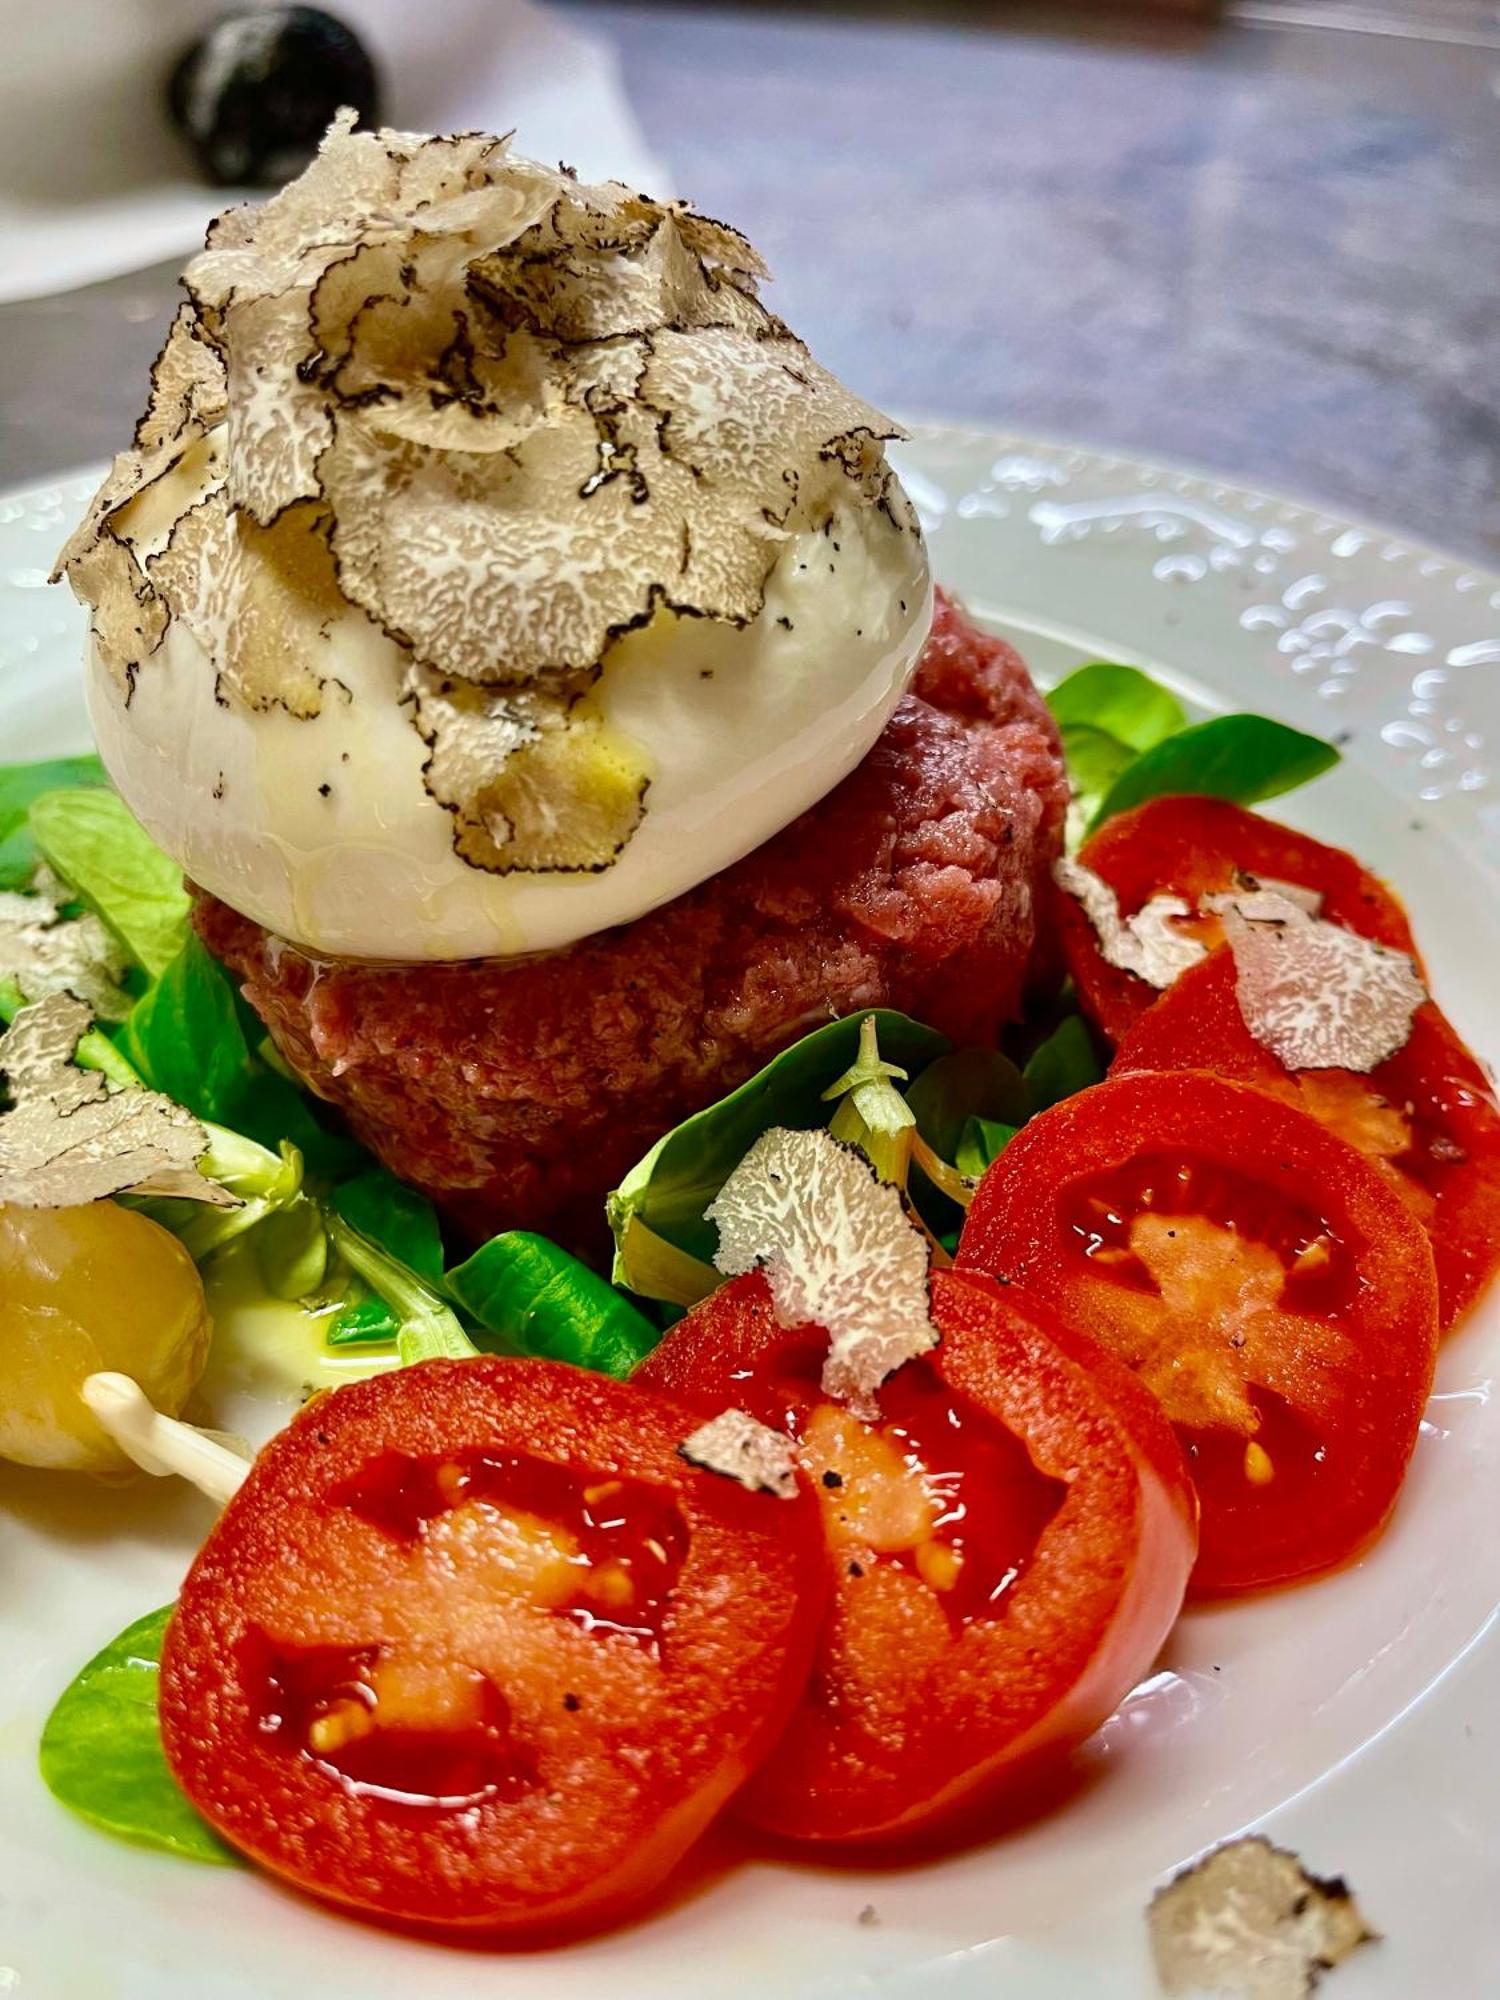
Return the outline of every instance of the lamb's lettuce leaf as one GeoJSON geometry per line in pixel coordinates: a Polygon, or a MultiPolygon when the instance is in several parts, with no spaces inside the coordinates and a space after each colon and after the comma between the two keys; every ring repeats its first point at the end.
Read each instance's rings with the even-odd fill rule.
{"type": "Polygon", "coordinates": [[[202,1118],[241,1131],[274,1151],[284,1140],[298,1147],[310,1171],[325,1177],[344,1176],[370,1166],[369,1155],[351,1139],[329,1129],[314,1115],[303,1092],[263,1060],[247,1039],[240,1004],[231,979],[192,932],[177,955],[136,1004],[119,1031],[119,1046],[143,1079],[202,1118]]]}
{"type": "Polygon", "coordinates": [[[135,1621],[83,1668],[60,1697],[44,1726],[39,1753],[40,1774],[51,1793],[66,1807],[102,1829],[128,1841],[205,1862],[231,1864],[236,1858],[194,1809],[171,1776],[161,1744],[157,1703],[162,1639],[172,1607],[168,1606],[135,1621]]]}
{"type": "Polygon", "coordinates": [[[402,1366],[435,1358],[470,1359],[480,1352],[442,1294],[398,1258],[357,1231],[337,1213],[329,1209],[324,1218],[330,1244],[363,1283],[387,1305],[394,1321],[397,1350],[402,1366]]]}
{"type": "Polygon", "coordinates": [[[1067,1015],[1030,1056],[1022,1072],[1027,1116],[1034,1115],[1102,1080],[1105,1070],[1088,1027],[1080,1015],[1075,1013],[1067,1015]]]}
{"type": "Polygon", "coordinates": [[[154,844],[116,793],[109,790],[86,786],[45,792],[31,802],[27,819],[33,841],[48,865],[82,903],[95,912],[119,940],[135,964],[153,979],[167,970],[187,940],[190,903],[179,866],[154,844]]]}
{"type": "Polygon", "coordinates": [[[660,1330],[612,1285],[550,1240],[529,1232],[513,1231],[498,1235],[447,1276],[448,1293],[508,1352],[557,1359],[623,1379],[659,1341],[660,1330]]]}
{"type": "Polygon", "coordinates": [[[955,1164],[960,1172],[974,1179],[980,1178],[1019,1130],[1019,1126],[976,1116],[967,1120],[955,1152],[955,1164]]]}
{"type": "Polygon", "coordinates": [[[382,1168],[373,1167],[335,1186],[330,1197],[334,1210],[360,1234],[396,1257],[434,1288],[442,1286],[445,1258],[437,1214],[430,1200],[382,1168]]]}
{"type": "Polygon", "coordinates": [[[104,787],[108,782],[101,761],[92,754],[0,766],[0,890],[21,891],[30,885],[40,855],[27,821],[31,805],[39,797],[52,791],[104,787]]]}

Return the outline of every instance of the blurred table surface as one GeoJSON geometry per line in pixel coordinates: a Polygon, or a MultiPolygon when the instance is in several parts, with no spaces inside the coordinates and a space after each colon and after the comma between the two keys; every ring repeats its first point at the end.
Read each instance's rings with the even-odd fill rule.
{"type": "MultiPolygon", "coordinates": [[[[1332,0],[1259,0],[1219,24],[928,5],[625,5],[559,0],[565,11],[618,48],[627,91],[678,192],[745,227],[776,271],[771,301],[835,371],[890,410],[1033,431],[1178,458],[1371,517],[1480,559],[1500,559],[1500,9],[1457,0],[1381,8],[1332,0]]],[[[166,267],[56,299],[0,307],[0,479],[39,477],[118,447],[142,403],[145,371],[172,305],[174,272],[166,267]]]]}

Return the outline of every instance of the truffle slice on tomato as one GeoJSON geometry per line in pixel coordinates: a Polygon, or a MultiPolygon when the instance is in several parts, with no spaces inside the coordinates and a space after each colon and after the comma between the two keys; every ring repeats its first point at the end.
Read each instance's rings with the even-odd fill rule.
{"type": "MultiPolygon", "coordinates": [[[[1302,893],[1321,917],[1378,943],[1416,957],[1407,917],[1394,893],[1349,854],[1222,799],[1193,795],[1157,798],[1108,820],[1080,849],[1076,861],[1113,893],[1120,919],[1128,923],[1147,911],[1180,942],[1206,953],[1221,941],[1221,927],[1208,899],[1249,883],[1302,893]]],[[[1060,885],[1055,894],[1055,912],[1066,961],[1084,1010],[1110,1042],[1117,1042],[1178,969],[1163,965],[1155,983],[1107,955],[1107,944],[1079,897],[1060,885]]]]}
{"type": "Polygon", "coordinates": [[[1437,1290],[1431,1248],[1405,1201],[1359,1153],[1303,1113],[1253,1088],[1187,1070],[1112,1078],[1040,1114],[1010,1144],[981,1181],[959,1242],[958,1264],[1038,1291],[1070,1322],[1129,1365],[1158,1399],[1184,1446],[1203,1510],[1193,1588],[1207,1594],[1248,1590],[1326,1569],[1357,1552],[1383,1525],[1399,1490],[1431,1383],[1437,1334],[1437,1290]]]}
{"type": "Polygon", "coordinates": [[[1249,1029],[1236,994],[1236,969],[1230,951],[1221,949],[1183,975],[1132,1027],[1119,1046],[1111,1073],[1197,1068],[1252,1085],[1303,1109],[1384,1171],[1428,1234],[1436,1264],[1441,1324],[1446,1329],[1471,1305],[1500,1265],[1500,1108],[1481,1066],[1439,1009],[1429,1001],[1416,1010],[1405,1045],[1366,1073],[1341,1068],[1289,1069],[1249,1029]]]}
{"type": "Polygon", "coordinates": [[[1034,1300],[974,1276],[934,1275],[930,1302],[940,1344],[895,1370],[859,1415],[822,1388],[827,1332],[781,1325],[762,1274],[738,1278],[683,1318],[636,1375],[708,1410],[729,1401],[792,1438],[820,1501],[831,1598],[812,1678],[779,1746],[739,1798],[741,1816],[783,1836],[826,1843],[888,1840],[914,1833],[1032,1773],[1088,1736],[1149,1666],[1176,1617],[1194,1552],[1195,1505],[1181,1454],[1163,1417],[1129,1372],[1034,1300]]]}
{"type": "Polygon", "coordinates": [[[393,1922],[504,1937],[566,1934],[601,1925],[657,1885],[775,1741],[805,1681],[824,1595],[816,1507],[804,1491],[782,1498],[693,1465],[679,1450],[699,1419],[664,1398],[560,1364],[490,1359],[431,1363],[341,1389],[309,1406],[264,1452],[209,1537],[186,1581],[162,1649],[161,1719],[168,1762],[193,1803],[230,1843],[304,1891],[393,1922]]]}

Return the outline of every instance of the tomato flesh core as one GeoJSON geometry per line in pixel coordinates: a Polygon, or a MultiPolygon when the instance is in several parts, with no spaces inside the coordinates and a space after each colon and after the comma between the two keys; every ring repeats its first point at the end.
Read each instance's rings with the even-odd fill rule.
{"type": "Polygon", "coordinates": [[[1063,1195],[1062,1222],[1093,1269],[1121,1284],[1160,1294],[1165,1269],[1187,1257],[1190,1245],[1205,1246],[1202,1230],[1141,1230],[1142,1218],[1152,1215],[1190,1224],[1199,1220],[1247,1245],[1264,1246],[1284,1269],[1279,1299],[1290,1311],[1323,1312],[1337,1309],[1354,1275],[1346,1246],[1327,1217],[1282,1196],[1262,1181],[1218,1163],[1174,1153],[1141,1153],[1128,1162],[1076,1180],[1063,1195]],[[1169,1247],[1176,1241],[1183,1247],[1175,1257],[1169,1247]]]}
{"type": "Polygon", "coordinates": [[[1038,1472],[1020,1440],[941,1380],[924,1358],[906,1363],[879,1391],[879,1419],[871,1423],[824,1398],[818,1384],[827,1341],[815,1339],[783,1349],[769,1365],[735,1372],[732,1394],[750,1414],[800,1440],[802,1461],[819,1494],[828,1548],[847,1579],[858,1581],[882,1564],[902,1570],[932,1591],[955,1633],[975,1620],[1003,1614],[1005,1598],[1024,1574],[1042,1534],[1066,1497],[1065,1484],[1038,1472]]]}
{"type": "Polygon", "coordinates": [[[1079,1180],[1065,1193],[1061,1217],[1090,1282],[1109,1288],[1107,1308],[1130,1350],[1128,1357],[1178,1429],[1200,1494],[1226,1507],[1266,1496],[1274,1481],[1277,1508],[1293,1504],[1325,1470],[1327,1455],[1316,1421],[1323,1372],[1347,1365],[1349,1340],[1328,1318],[1347,1299],[1356,1274],[1346,1246],[1329,1220],[1244,1173],[1182,1155],[1157,1153],[1079,1180]]]}
{"type": "Polygon", "coordinates": [[[262,1734],[340,1783],[351,1795],[379,1800],[390,1807],[423,1813],[467,1810],[487,1800],[516,1798],[536,1782],[536,1766],[510,1738],[510,1708],[494,1683],[475,1670],[448,1667],[439,1678],[407,1668],[383,1647],[284,1647],[256,1628],[242,1646],[241,1666],[262,1734]]]}
{"type": "MultiPolygon", "coordinates": [[[[418,1545],[435,1567],[455,1558],[483,1565],[487,1584],[531,1608],[658,1653],[662,1617],[688,1548],[687,1528],[671,1498],[646,1484],[511,1453],[472,1451],[422,1458],[387,1449],[334,1489],[329,1496],[398,1542],[418,1545]]],[[[417,1658],[385,1646],[296,1646],[254,1627],[245,1640],[241,1665],[260,1732],[357,1794],[410,1810],[465,1810],[485,1800],[514,1798],[536,1782],[535,1764],[511,1739],[506,1698],[486,1675],[460,1661],[417,1658]]]]}
{"type": "Polygon", "coordinates": [[[393,1538],[407,1543],[424,1537],[447,1516],[477,1532],[509,1571],[516,1593],[589,1629],[623,1634],[654,1651],[659,1639],[661,1617],[687,1550],[687,1530],[672,1499],[649,1486],[523,1455],[470,1451],[425,1460],[390,1450],[375,1458],[330,1495],[393,1538]]]}

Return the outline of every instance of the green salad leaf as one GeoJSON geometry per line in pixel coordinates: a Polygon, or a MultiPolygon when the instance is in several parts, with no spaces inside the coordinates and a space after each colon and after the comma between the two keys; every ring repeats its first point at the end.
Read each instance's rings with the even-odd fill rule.
{"type": "Polygon", "coordinates": [[[1022,1073],[1012,1061],[996,1049],[964,1048],[939,1057],[927,1067],[906,1092],[907,1101],[916,1118],[918,1129],[936,1154],[958,1165],[956,1157],[968,1122],[972,1117],[1018,1125],[1027,1116],[1027,1097],[1022,1073]]]}
{"type": "Polygon", "coordinates": [[[1308,782],[1339,761],[1332,745],[1268,718],[1235,713],[1192,724],[1179,698],[1140,669],[1098,661],[1075,670],[1045,696],[1058,724],[1073,793],[1069,817],[1070,846],[1114,815],[1157,796],[1175,793],[1209,794],[1249,806],[1308,782]]]}
{"type": "Polygon", "coordinates": [[[284,1140],[296,1146],[311,1171],[330,1178],[369,1166],[369,1155],[357,1143],[324,1127],[312,1113],[304,1093],[251,1049],[234,983],[194,933],[190,933],[179,953],[136,1003],[119,1032],[119,1047],[145,1082],[181,1103],[201,1119],[234,1128],[274,1151],[284,1140]]]}
{"type": "Polygon", "coordinates": [[[960,1172],[974,1179],[979,1179],[1019,1131],[1019,1125],[975,1116],[967,1119],[955,1151],[955,1164],[960,1172]]]}
{"type": "Polygon", "coordinates": [[[1075,670],[1045,696],[1059,729],[1073,793],[1069,816],[1069,842],[1075,844],[1109,791],[1135,759],[1187,726],[1187,713],[1174,694],[1137,668],[1098,661],[1075,670]]]}
{"type": "Polygon", "coordinates": [[[447,1275],[448,1292],[486,1331],[498,1337],[507,1351],[559,1360],[623,1379],[661,1338],[658,1328],[613,1286],[550,1240],[526,1231],[510,1231],[496,1237],[447,1275]]]}
{"type": "Polygon", "coordinates": [[[346,1301],[333,1313],[324,1333],[325,1344],[334,1347],[372,1345],[390,1345],[399,1338],[399,1325],[389,1307],[375,1294],[346,1301]]]}
{"type": "Polygon", "coordinates": [[[1321,775],[1341,761],[1338,750],[1322,740],[1268,718],[1250,714],[1230,714],[1192,725],[1140,755],[1117,775],[1092,816],[1090,831],[1116,814],[1160,796],[1182,793],[1209,795],[1249,806],[1289,791],[1321,775]]]}
{"type": "Polygon", "coordinates": [[[149,1086],[169,1096],[200,1117],[231,1126],[246,1094],[251,1055],[238,1019],[231,982],[196,935],[191,934],[134,1007],[119,1031],[119,1046],[149,1086]]]}
{"type": "Polygon", "coordinates": [[[330,1196],[334,1210],[360,1234],[401,1261],[434,1288],[442,1287],[445,1259],[437,1213],[429,1199],[382,1168],[374,1167],[336,1185],[330,1196]]]}
{"type": "Polygon", "coordinates": [[[87,907],[93,910],[118,938],[136,964],[153,978],[164,972],[181,951],[188,936],[189,899],[180,868],[153,843],[116,793],[105,789],[86,787],[48,791],[32,800],[27,818],[31,836],[49,866],[87,907]]]}
{"type": "Polygon", "coordinates": [[[302,1192],[303,1163],[300,1151],[285,1140],[275,1152],[242,1134],[205,1121],[210,1146],[199,1162],[201,1171],[239,1197],[238,1207],[210,1207],[203,1204],[153,1196],[119,1197],[176,1234],[195,1261],[201,1261],[248,1234],[277,1223],[282,1215],[295,1210],[299,1218],[279,1252],[276,1246],[281,1230],[273,1227],[269,1245],[256,1244],[263,1279],[277,1296],[302,1296],[286,1287],[294,1281],[284,1261],[293,1239],[298,1239],[304,1269],[308,1253],[300,1238],[306,1227],[305,1210],[313,1206],[302,1192]]]}
{"type": "Polygon", "coordinates": [[[1104,1069],[1088,1027],[1079,1014],[1069,1014],[1035,1050],[1022,1071],[1028,1117],[1103,1080],[1104,1069]]]}
{"type": "Polygon", "coordinates": [[[172,1607],[167,1606],[134,1622],[85,1666],[59,1698],[44,1727],[39,1750],[40,1776],[60,1803],[102,1829],[131,1842],[206,1862],[228,1864],[236,1858],[200,1817],[173,1780],[160,1743],[157,1704],[162,1637],[172,1607]]]}
{"type": "Polygon", "coordinates": [[[267,1215],[255,1231],[254,1245],[259,1271],[268,1291],[277,1297],[292,1300],[306,1299],[322,1285],[328,1267],[328,1240],[319,1203],[303,1193],[296,1198],[267,1215]]]}
{"type": "Polygon", "coordinates": [[[1127,750],[1141,754],[1188,726],[1187,712],[1174,694],[1140,669],[1116,663],[1095,662],[1076,669],[1045,694],[1046,702],[1063,733],[1083,727],[1108,737],[1127,750]]]}
{"type": "Polygon", "coordinates": [[[108,781],[101,761],[90,754],[0,767],[0,890],[23,890],[29,886],[40,856],[27,821],[32,802],[44,794],[59,790],[105,787],[108,781]]]}
{"type": "MultiPolygon", "coordinates": [[[[775,1125],[808,1130],[828,1122],[823,1092],[857,1061],[864,1013],[833,1021],[801,1038],[739,1088],[666,1133],[608,1197],[607,1212],[616,1243],[613,1281],[645,1294],[689,1304],[719,1281],[711,1263],[718,1239],[703,1214],[731,1172],[761,1133],[775,1125]]],[[[945,1037],[893,1010],[874,1010],[881,1057],[914,1075],[951,1048],[945,1037]]]]}
{"type": "MultiPolygon", "coordinates": [[[[335,1211],[361,1235],[398,1260],[434,1289],[443,1288],[445,1255],[437,1215],[430,1200],[382,1168],[374,1167],[334,1187],[329,1198],[335,1211]]],[[[331,1346],[397,1341],[400,1331],[396,1316],[379,1297],[353,1295],[346,1300],[329,1324],[325,1337],[331,1346]]]]}
{"type": "Polygon", "coordinates": [[[1072,793],[1066,823],[1069,849],[1077,846],[1102,802],[1122,774],[1136,761],[1139,753],[1120,740],[1086,724],[1077,724],[1060,733],[1072,793]]]}
{"type": "Polygon", "coordinates": [[[391,1310],[399,1359],[403,1366],[435,1358],[472,1358],[480,1352],[440,1293],[390,1252],[366,1238],[332,1209],[324,1213],[328,1240],[343,1260],[391,1310]]]}

